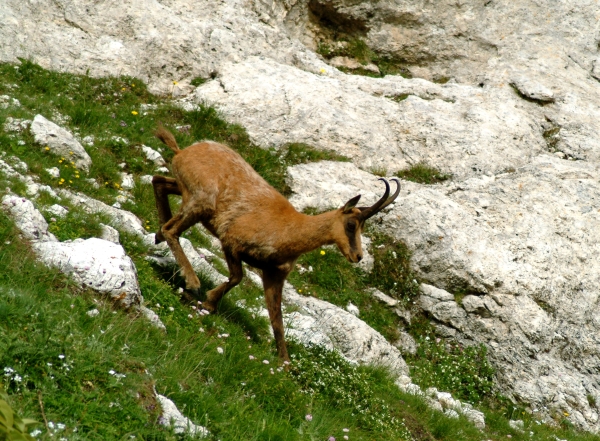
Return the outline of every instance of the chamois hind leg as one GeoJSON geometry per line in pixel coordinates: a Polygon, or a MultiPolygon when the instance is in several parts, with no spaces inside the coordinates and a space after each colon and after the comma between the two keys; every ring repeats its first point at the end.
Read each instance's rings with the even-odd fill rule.
{"type": "Polygon", "coordinates": [[[230,274],[228,281],[223,283],[207,293],[207,299],[202,306],[209,311],[214,312],[220,299],[230,290],[241,282],[243,275],[242,263],[240,259],[232,255],[230,251],[224,250],[225,257],[227,262],[230,274]]]}
{"type": "Polygon", "coordinates": [[[284,337],[284,330],[281,307],[283,286],[288,273],[278,269],[273,270],[263,270],[262,276],[266,302],[267,307],[273,331],[279,357],[285,361],[290,361],[284,337]]]}
{"type": "Polygon", "coordinates": [[[168,195],[171,194],[181,195],[182,194],[175,179],[161,176],[153,176],[152,182],[160,225],[159,229],[155,237],[155,243],[157,244],[163,242],[165,238],[162,233],[160,228],[173,217],[168,199],[168,195]]]}
{"type": "Polygon", "coordinates": [[[162,226],[161,231],[178,264],[181,266],[186,283],[186,289],[190,291],[198,299],[199,295],[200,282],[182,248],[179,242],[179,237],[183,232],[198,222],[198,214],[187,210],[184,208],[162,226]]]}

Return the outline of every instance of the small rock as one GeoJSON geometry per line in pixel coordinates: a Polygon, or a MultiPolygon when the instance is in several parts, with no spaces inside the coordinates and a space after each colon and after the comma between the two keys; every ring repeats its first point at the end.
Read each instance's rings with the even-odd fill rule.
{"type": "Polygon", "coordinates": [[[403,355],[412,355],[416,354],[417,350],[417,344],[413,337],[409,334],[403,331],[399,331],[399,338],[392,344],[399,349],[403,355]]]}
{"type": "Polygon", "coordinates": [[[108,225],[103,224],[101,223],[100,225],[102,229],[102,232],[100,237],[101,239],[109,241],[116,244],[119,244],[119,232],[114,228],[108,225]]]}
{"type": "Polygon", "coordinates": [[[152,161],[155,165],[160,166],[165,166],[166,162],[160,153],[153,149],[147,146],[143,145],[141,147],[143,152],[148,160],[152,161]]]}
{"type": "Polygon", "coordinates": [[[38,114],[35,117],[30,128],[36,142],[44,147],[48,147],[52,153],[62,156],[69,161],[73,160],[77,168],[88,171],[92,163],[91,159],[83,147],[74,137],[71,133],[38,114]]]}
{"type": "Polygon", "coordinates": [[[396,307],[399,301],[389,296],[375,288],[371,288],[367,290],[370,295],[374,298],[390,307],[396,307]]]}
{"type": "Polygon", "coordinates": [[[96,316],[100,313],[98,309],[91,309],[93,310],[89,310],[86,314],[91,317],[95,317],[96,316]]]}
{"type": "Polygon", "coordinates": [[[446,409],[444,412],[445,415],[450,418],[454,419],[458,419],[459,417],[459,415],[455,410],[451,409],[446,409]]]}
{"type": "Polygon", "coordinates": [[[82,143],[87,146],[91,146],[90,147],[94,145],[95,139],[93,135],[88,135],[90,136],[86,136],[82,139],[82,143]]]}
{"type": "Polygon", "coordinates": [[[521,420],[509,420],[509,426],[515,430],[521,432],[525,431],[524,430],[524,422],[521,420]]]}
{"type": "Polygon", "coordinates": [[[51,168],[45,169],[47,173],[51,176],[55,178],[59,178],[60,176],[60,171],[58,167],[53,167],[51,168]]]}
{"type": "Polygon", "coordinates": [[[61,205],[55,204],[49,207],[48,207],[46,211],[51,214],[57,217],[58,218],[62,218],[66,216],[68,214],[69,210],[61,205]]]}
{"type": "Polygon", "coordinates": [[[122,173],[121,176],[122,180],[121,181],[121,187],[125,190],[130,190],[134,188],[135,186],[135,182],[132,174],[122,173]]]}
{"type": "Polygon", "coordinates": [[[346,310],[355,316],[358,317],[360,313],[359,308],[355,305],[350,302],[349,302],[346,307],[346,310]]]}
{"type": "Polygon", "coordinates": [[[531,99],[545,103],[555,102],[554,93],[550,89],[535,81],[522,76],[516,76],[511,79],[511,84],[523,95],[531,99]]]}

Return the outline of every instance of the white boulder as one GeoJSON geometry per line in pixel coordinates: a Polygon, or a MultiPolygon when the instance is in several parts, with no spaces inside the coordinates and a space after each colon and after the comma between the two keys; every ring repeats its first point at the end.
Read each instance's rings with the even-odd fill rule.
{"type": "Polygon", "coordinates": [[[37,114],[31,124],[30,129],[36,142],[44,147],[49,147],[51,152],[64,158],[69,161],[73,161],[76,167],[87,172],[92,163],[91,159],[83,147],[74,137],[70,132],[48,120],[44,116],[37,114]]]}

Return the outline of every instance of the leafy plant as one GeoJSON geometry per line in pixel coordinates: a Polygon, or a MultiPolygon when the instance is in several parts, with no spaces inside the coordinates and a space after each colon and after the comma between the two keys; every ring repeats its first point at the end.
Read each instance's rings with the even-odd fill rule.
{"type": "Polygon", "coordinates": [[[370,385],[370,375],[365,371],[350,364],[337,353],[319,346],[314,346],[307,349],[301,349],[292,354],[292,367],[290,372],[299,384],[303,392],[311,396],[318,395],[326,396],[331,402],[335,402],[339,406],[346,406],[352,409],[352,416],[365,428],[375,430],[394,430],[401,439],[411,439],[410,433],[406,429],[403,422],[390,414],[387,404],[380,398],[376,397],[370,385]]]}
{"type": "Polygon", "coordinates": [[[8,403],[8,397],[3,388],[0,384],[0,440],[13,441],[34,441],[34,438],[28,433],[28,429],[32,426],[38,424],[37,421],[26,418],[22,418],[14,412],[12,408],[8,403]]]}
{"type": "Polygon", "coordinates": [[[371,236],[372,242],[370,251],[374,258],[374,266],[372,271],[367,277],[367,283],[378,288],[406,304],[410,303],[419,293],[418,284],[410,267],[410,252],[407,246],[402,242],[391,238],[374,230],[368,230],[368,234],[371,236]]]}
{"type": "Polygon", "coordinates": [[[457,343],[448,343],[439,338],[435,338],[430,334],[417,338],[418,348],[416,355],[410,357],[408,361],[412,364],[411,375],[413,380],[423,388],[432,386],[442,390],[452,392],[456,397],[473,403],[477,403],[493,394],[493,382],[495,371],[487,359],[487,348],[483,345],[465,347],[457,343]]]}

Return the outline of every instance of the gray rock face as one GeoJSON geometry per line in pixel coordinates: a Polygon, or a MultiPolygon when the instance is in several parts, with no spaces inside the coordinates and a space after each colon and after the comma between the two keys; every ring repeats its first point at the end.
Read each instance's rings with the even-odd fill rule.
{"type": "Polygon", "coordinates": [[[301,296],[287,283],[284,292],[284,301],[286,305],[293,305],[300,308],[298,312],[283,315],[286,326],[286,335],[292,337],[305,344],[316,344],[337,350],[347,359],[358,364],[387,366],[395,375],[408,375],[408,368],[398,349],[386,341],[384,337],[351,313],[321,300],[311,297],[301,296]]]}
{"type": "Polygon", "coordinates": [[[209,78],[212,73],[217,72],[223,62],[238,62],[251,55],[268,55],[288,64],[301,64],[308,60],[319,60],[316,56],[299,43],[290,39],[279,23],[278,16],[285,12],[281,5],[275,3],[272,8],[257,3],[238,0],[224,2],[176,0],[162,3],[148,0],[133,4],[115,1],[99,3],[85,0],[70,0],[59,3],[43,0],[34,4],[24,3],[18,0],[6,0],[0,13],[0,60],[17,62],[17,57],[32,59],[46,68],[84,73],[88,70],[92,76],[127,75],[139,78],[148,83],[153,91],[176,95],[191,91],[190,80],[196,77],[209,78]]]}
{"type": "MultiPolygon", "coordinates": [[[[510,173],[471,179],[442,186],[425,186],[403,181],[403,190],[395,203],[372,221],[384,232],[407,243],[413,252],[412,267],[428,285],[423,284],[417,305],[431,317],[441,334],[467,344],[482,343],[488,346],[491,359],[497,369],[498,385],[504,394],[530,404],[531,410],[548,419],[553,411],[568,412],[576,425],[598,431],[598,410],[589,404],[587,397],[599,395],[595,368],[598,358],[600,327],[596,314],[600,283],[600,263],[594,257],[600,245],[600,214],[595,203],[600,197],[596,166],[583,162],[567,162],[546,154],[537,158],[529,165],[510,173]],[[458,305],[451,291],[471,292],[458,305]]],[[[377,178],[348,163],[322,162],[295,166],[289,170],[289,183],[294,193],[291,200],[298,209],[308,206],[323,208],[334,205],[362,191],[366,203],[376,200],[377,178]]]]}
{"type": "Polygon", "coordinates": [[[215,80],[205,83],[196,90],[195,101],[213,103],[230,119],[243,125],[255,143],[266,147],[279,146],[287,142],[303,142],[324,149],[333,150],[348,157],[363,170],[375,169],[393,172],[418,162],[440,164],[440,168],[457,176],[493,174],[525,164],[532,155],[541,153],[546,147],[541,123],[530,116],[521,99],[508,86],[504,89],[487,89],[455,84],[437,85],[421,80],[408,80],[398,76],[380,79],[339,74],[330,69],[319,76],[266,58],[252,57],[240,63],[224,65],[215,80]],[[406,98],[398,103],[396,97],[406,98]]]}
{"type": "Polygon", "coordinates": [[[92,163],[91,159],[81,144],[68,131],[48,120],[41,115],[36,115],[30,127],[36,143],[49,148],[52,153],[62,156],[69,161],[73,161],[76,167],[87,172],[92,163]]]}

